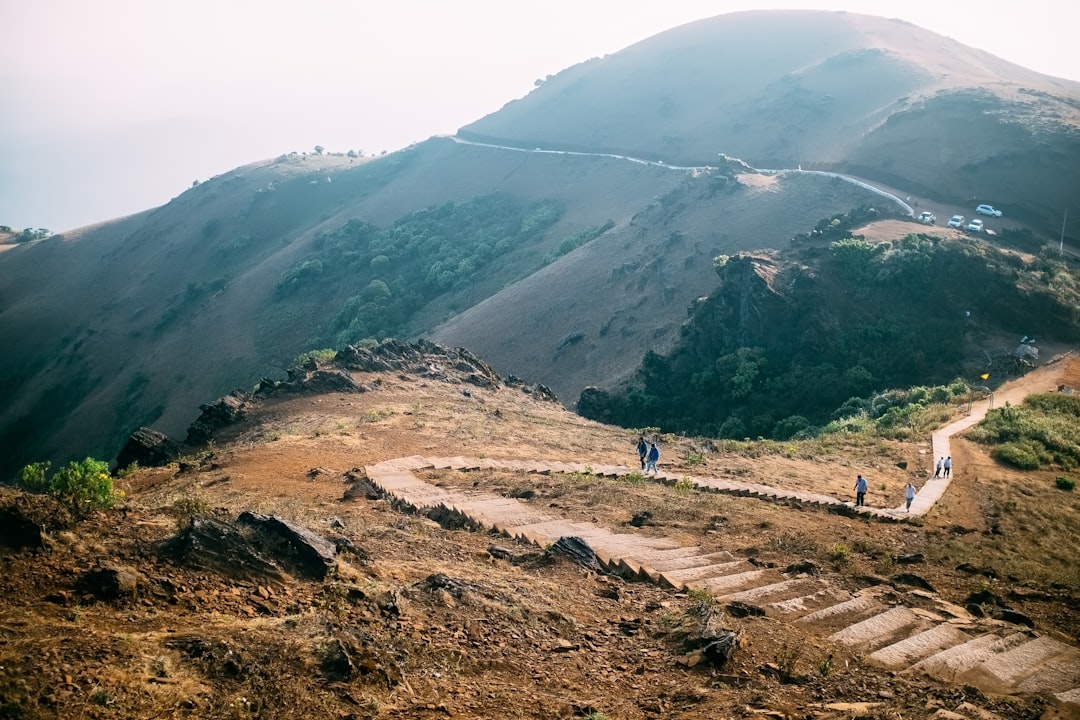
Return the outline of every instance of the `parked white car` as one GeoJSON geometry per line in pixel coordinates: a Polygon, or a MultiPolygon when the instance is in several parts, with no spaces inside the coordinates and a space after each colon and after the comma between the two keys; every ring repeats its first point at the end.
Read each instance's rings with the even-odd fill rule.
{"type": "Polygon", "coordinates": [[[923,224],[932,225],[936,223],[936,216],[932,213],[928,211],[924,211],[920,213],[917,219],[918,222],[923,224]]]}
{"type": "Polygon", "coordinates": [[[951,228],[962,228],[965,220],[964,216],[960,215],[953,215],[947,223],[947,226],[951,228]]]}
{"type": "Polygon", "coordinates": [[[971,232],[979,233],[983,232],[984,228],[983,221],[980,219],[972,219],[968,225],[966,229],[971,232]]]}
{"type": "Polygon", "coordinates": [[[984,204],[977,205],[976,212],[979,214],[995,217],[1002,217],[1002,211],[994,208],[990,205],[984,204]]]}

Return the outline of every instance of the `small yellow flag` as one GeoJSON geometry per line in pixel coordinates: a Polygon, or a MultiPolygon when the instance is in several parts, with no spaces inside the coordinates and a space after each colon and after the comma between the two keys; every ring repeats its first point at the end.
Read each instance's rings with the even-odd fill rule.
{"type": "Polygon", "coordinates": [[[980,376],[982,380],[984,380],[988,379],[989,375],[989,373],[985,373],[980,376]]]}

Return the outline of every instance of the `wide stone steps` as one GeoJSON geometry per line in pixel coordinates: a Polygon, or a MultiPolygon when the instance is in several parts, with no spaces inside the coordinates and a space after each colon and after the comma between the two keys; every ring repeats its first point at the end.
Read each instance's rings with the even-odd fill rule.
{"type": "MultiPolygon", "coordinates": [[[[913,591],[916,596],[936,603],[940,613],[883,601],[874,587],[852,594],[808,574],[791,577],[775,569],[758,567],[725,551],[682,546],[669,539],[632,532],[617,532],[586,522],[575,522],[534,509],[524,502],[475,490],[459,491],[435,486],[414,476],[412,471],[424,469],[483,470],[529,473],[587,473],[617,477],[634,471],[622,466],[591,466],[573,463],[412,456],[367,467],[368,477],[396,503],[436,517],[444,514],[461,520],[465,526],[487,527],[518,540],[546,548],[564,537],[579,537],[590,545],[604,569],[628,578],[651,582],[681,591],[707,592],[723,603],[742,602],[760,607],[767,615],[802,626],[888,670],[925,675],[941,682],[969,684],[987,693],[1051,693],[1080,709],[1080,648],[1019,628],[977,622],[962,608],[940,600],[932,593],[913,591]]],[[[826,506],[835,505],[853,511],[849,504],[823,495],[784,491],[757,484],[658,473],[657,480],[671,484],[685,480],[702,490],[826,506]]],[[[860,514],[896,519],[896,512],[860,507],[860,514]]],[[[964,717],[949,710],[940,718],[964,717]]]]}

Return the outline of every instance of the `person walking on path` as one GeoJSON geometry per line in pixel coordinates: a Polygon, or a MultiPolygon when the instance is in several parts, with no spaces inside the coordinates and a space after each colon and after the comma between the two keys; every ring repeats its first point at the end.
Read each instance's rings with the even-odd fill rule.
{"type": "Polygon", "coordinates": [[[654,475],[658,473],[657,465],[660,455],[658,448],[655,442],[652,443],[647,456],[647,462],[645,472],[652,471],[654,475]]]}
{"type": "Polygon", "coordinates": [[[943,468],[944,477],[948,478],[951,474],[951,470],[952,464],[951,455],[945,459],[944,463],[943,468]]]}
{"type": "Polygon", "coordinates": [[[937,462],[935,470],[934,478],[940,478],[944,465],[944,458],[940,456],[937,462]]]}
{"type": "Polygon", "coordinates": [[[916,494],[916,488],[910,479],[905,488],[906,511],[910,513],[910,508],[916,494]]]}
{"type": "Polygon", "coordinates": [[[641,469],[644,472],[646,468],[646,459],[649,448],[643,436],[640,436],[637,445],[637,451],[638,451],[641,469]]]}
{"type": "Polygon", "coordinates": [[[856,507],[865,505],[865,495],[868,488],[868,484],[865,478],[860,473],[857,478],[854,488],[856,492],[857,499],[856,500],[856,507]]]}

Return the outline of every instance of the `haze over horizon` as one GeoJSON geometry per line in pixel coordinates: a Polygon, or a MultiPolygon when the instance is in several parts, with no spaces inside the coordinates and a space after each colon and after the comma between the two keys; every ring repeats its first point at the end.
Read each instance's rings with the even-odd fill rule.
{"type": "Polygon", "coordinates": [[[1080,59],[1069,37],[1080,11],[1055,0],[1041,0],[987,11],[985,3],[880,2],[710,2],[690,0],[662,7],[652,3],[554,1],[532,14],[517,6],[471,0],[450,4],[416,0],[371,8],[339,0],[322,0],[302,6],[276,1],[144,3],[139,0],[104,0],[90,4],[69,0],[43,0],[31,4],[0,0],[0,25],[8,29],[0,49],[0,90],[8,102],[0,118],[0,224],[62,231],[155,207],[184,192],[191,184],[248,163],[321,145],[329,151],[392,151],[437,134],[451,133],[532,90],[535,81],[590,58],[609,54],[681,24],[734,11],[769,8],[839,10],[899,18],[1044,74],[1080,81],[1080,59]]]}

